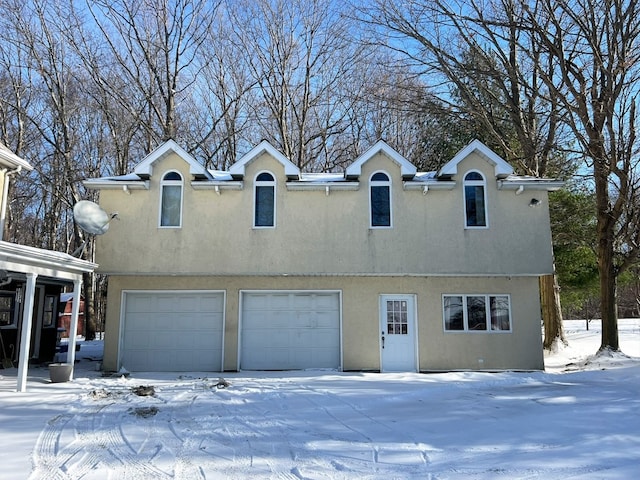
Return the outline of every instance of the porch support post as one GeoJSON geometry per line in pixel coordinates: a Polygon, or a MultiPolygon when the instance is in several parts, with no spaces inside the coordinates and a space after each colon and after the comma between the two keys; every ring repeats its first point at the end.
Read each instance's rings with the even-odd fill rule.
{"type": "Polygon", "coordinates": [[[82,281],[79,278],[74,281],[74,286],[72,304],[72,309],[70,327],[67,357],[67,363],[72,364],[71,381],[73,378],[73,372],[74,368],[77,334],[80,303],[80,294],[82,285],[82,281]]]}
{"type": "Polygon", "coordinates": [[[37,274],[33,273],[27,273],[26,276],[27,281],[24,299],[22,324],[20,342],[20,350],[18,366],[17,383],[17,391],[22,392],[26,391],[26,385],[30,352],[30,345],[33,316],[33,311],[37,274]]]}

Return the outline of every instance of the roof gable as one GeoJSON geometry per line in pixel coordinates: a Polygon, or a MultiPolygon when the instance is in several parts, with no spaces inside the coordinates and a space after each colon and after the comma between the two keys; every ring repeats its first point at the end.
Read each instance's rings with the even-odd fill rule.
{"type": "Polygon", "coordinates": [[[504,177],[514,173],[512,166],[494,152],[480,141],[476,139],[457,153],[453,158],[442,167],[438,173],[438,176],[449,176],[458,174],[458,164],[464,160],[473,153],[477,153],[490,164],[494,166],[496,177],[504,177]]]}
{"type": "Polygon", "coordinates": [[[264,153],[268,154],[284,166],[285,175],[290,178],[299,178],[300,174],[300,169],[267,141],[263,140],[262,142],[252,149],[229,168],[229,172],[233,178],[244,178],[246,166],[264,153]]]}
{"type": "Polygon", "coordinates": [[[382,153],[392,160],[401,168],[401,176],[411,178],[415,175],[417,171],[416,167],[399,153],[382,140],[380,140],[361,155],[346,169],[345,174],[346,178],[355,178],[360,176],[362,168],[362,165],[379,153],[382,153]]]}
{"type": "Polygon", "coordinates": [[[195,160],[195,158],[178,145],[174,140],[170,139],[155,149],[150,153],[139,163],[135,166],[133,172],[141,177],[148,177],[152,175],[153,165],[156,161],[161,160],[173,152],[190,165],[190,174],[196,176],[203,176],[209,178],[210,175],[206,168],[195,160]]]}

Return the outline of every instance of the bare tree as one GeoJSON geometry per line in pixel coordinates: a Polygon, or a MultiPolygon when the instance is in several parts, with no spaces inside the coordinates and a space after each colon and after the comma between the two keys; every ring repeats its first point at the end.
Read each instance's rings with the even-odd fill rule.
{"type": "Polygon", "coordinates": [[[530,6],[523,1],[524,19],[528,29],[538,40],[547,63],[554,67],[549,74],[541,77],[548,89],[560,102],[567,115],[568,124],[592,174],[596,197],[597,233],[597,252],[600,283],[600,308],[602,320],[602,340],[600,350],[618,350],[617,309],[617,280],[619,275],[638,262],[640,251],[640,222],[637,210],[640,184],[638,141],[636,137],[636,109],[639,98],[638,82],[640,78],[640,6],[637,1],[596,0],[542,0],[530,6]]]}
{"type": "MultiPolygon", "coordinates": [[[[179,104],[188,88],[196,81],[198,72],[194,70],[196,54],[206,39],[217,7],[217,2],[190,0],[146,0],[135,2],[125,0],[111,1],[86,2],[95,24],[118,67],[119,78],[135,87],[137,99],[143,101],[145,110],[140,113],[139,119],[146,132],[146,148],[148,152],[158,141],[176,137],[178,133],[177,119],[179,104]]],[[[108,81],[104,74],[101,81],[108,81]]],[[[115,88],[119,85],[108,85],[115,88]]]]}
{"type": "Polygon", "coordinates": [[[344,86],[349,84],[354,66],[360,64],[357,58],[364,53],[359,51],[349,37],[350,22],[342,15],[337,3],[318,0],[274,0],[244,1],[227,3],[229,14],[234,20],[234,41],[241,47],[241,58],[247,58],[247,65],[257,86],[252,99],[255,121],[261,126],[261,137],[271,139],[283,153],[301,168],[316,169],[318,160],[336,136],[345,130],[344,86]]]}
{"type": "Polygon", "coordinates": [[[182,132],[192,152],[199,154],[206,166],[222,170],[226,169],[237,160],[243,150],[250,148],[249,139],[253,136],[251,131],[255,124],[251,114],[252,110],[249,93],[256,85],[256,81],[251,74],[247,58],[234,40],[232,24],[233,20],[223,8],[219,8],[219,13],[196,57],[199,73],[198,80],[190,90],[188,97],[184,101],[184,110],[189,109],[189,120],[182,132]]]}
{"type": "MultiPolygon", "coordinates": [[[[497,150],[523,174],[543,176],[560,168],[552,162],[558,159],[557,144],[561,114],[555,92],[546,88],[540,74],[549,75],[548,67],[540,57],[541,46],[537,37],[521,26],[522,6],[511,0],[468,1],[412,0],[401,2],[390,0],[377,0],[375,9],[360,9],[360,16],[372,27],[373,39],[403,56],[406,66],[427,79],[432,86],[431,91],[449,115],[468,120],[468,130],[497,150]]],[[[540,283],[545,332],[543,345],[550,350],[559,341],[564,342],[559,292],[555,275],[543,276],[540,283]]]]}

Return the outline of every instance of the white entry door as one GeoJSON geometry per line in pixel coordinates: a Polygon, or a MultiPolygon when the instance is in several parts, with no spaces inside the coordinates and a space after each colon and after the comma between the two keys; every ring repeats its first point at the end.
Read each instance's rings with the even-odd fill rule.
{"type": "Polygon", "coordinates": [[[381,371],[386,372],[417,372],[415,304],[414,295],[382,295],[380,299],[380,321],[381,371]]]}

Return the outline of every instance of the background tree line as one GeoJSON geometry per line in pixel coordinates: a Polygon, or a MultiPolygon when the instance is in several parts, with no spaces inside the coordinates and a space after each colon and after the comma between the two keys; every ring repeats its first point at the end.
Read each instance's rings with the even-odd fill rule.
{"type": "MultiPolygon", "coordinates": [[[[311,0],[68,0],[3,0],[4,13],[0,20],[0,140],[36,167],[34,174],[19,177],[12,193],[5,239],[71,253],[86,239],[85,258],[93,259],[93,244],[72,222],[71,208],[78,200],[95,195],[82,189],[82,178],[122,174],[162,141],[172,137],[209,168],[226,169],[253,145],[266,138],[304,171],[337,171],[381,137],[423,170],[434,170],[472,139],[477,137],[514,165],[519,174],[572,179],[569,190],[554,197],[552,212],[559,218],[575,211],[589,227],[570,232],[567,221],[553,223],[562,291],[552,277],[540,285],[545,294],[545,347],[562,339],[558,292],[597,291],[603,324],[603,347],[617,349],[617,285],[622,278],[630,286],[637,277],[639,239],[637,145],[635,131],[639,9],[636,1],[554,0],[425,0],[354,2],[311,0]],[[580,277],[570,277],[574,264],[585,264],[580,277]]],[[[101,304],[93,294],[105,287],[97,275],[86,281],[88,304],[97,310],[101,304]]],[[[100,318],[99,310],[88,314],[100,318]]]]}

